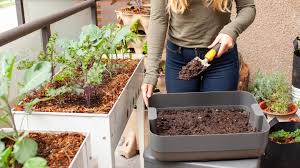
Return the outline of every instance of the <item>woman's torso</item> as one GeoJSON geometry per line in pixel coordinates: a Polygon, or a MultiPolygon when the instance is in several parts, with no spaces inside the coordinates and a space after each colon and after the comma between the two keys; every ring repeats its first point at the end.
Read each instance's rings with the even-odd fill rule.
{"type": "Polygon", "coordinates": [[[190,0],[189,3],[190,3],[189,8],[184,14],[176,14],[173,12],[170,13],[170,16],[168,32],[169,40],[178,45],[183,47],[192,48],[205,48],[212,43],[215,38],[223,27],[230,22],[230,12],[223,12],[215,11],[206,5],[203,0],[190,0]]]}

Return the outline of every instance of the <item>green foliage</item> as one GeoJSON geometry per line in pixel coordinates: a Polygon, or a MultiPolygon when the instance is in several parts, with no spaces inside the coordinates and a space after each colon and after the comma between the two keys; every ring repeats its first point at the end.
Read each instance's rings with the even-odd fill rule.
{"type": "Polygon", "coordinates": [[[285,131],[282,129],[283,130],[276,131],[271,133],[270,137],[273,138],[289,138],[290,136],[290,132],[285,131]]]}
{"type": "Polygon", "coordinates": [[[2,55],[0,59],[1,59],[0,69],[0,96],[1,98],[8,97],[8,93],[11,80],[12,76],[13,66],[15,62],[15,56],[13,55],[5,54],[3,55],[2,55]]]}
{"type": "Polygon", "coordinates": [[[130,28],[131,32],[136,33],[134,34],[138,34],[138,30],[141,23],[140,24],[140,19],[135,20],[131,25],[130,28]]]}
{"type": "MultiPolygon", "coordinates": [[[[94,88],[102,83],[103,74],[106,72],[111,75],[119,65],[112,64],[112,56],[118,52],[126,52],[127,44],[132,38],[133,34],[128,26],[120,28],[114,24],[110,24],[100,28],[94,25],[88,25],[83,27],[78,41],[68,40],[59,40],[59,45],[64,51],[56,57],[55,62],[60,64],[61,69],[58,74],[54,76],[53,81],[63,81],[64,85],[59,88],[55,88],[48,90],[46,96],[48,100],[67,93],[84,94],[89,105],[91,94],[95,92],[94,88]]],[[[28,107],[32,107],[38,102],[44,100],[36,100],[28,107]]]]}
{"type": "Polygon", "coordinates": [[[15,143],[13,147],[13,151],[12,153],[14,157],[20,164],[24,164],[26,161],[35,156],[36,156],[37,152],[37,148],[38,146],[36,142],[34,140],[26,138],[19,138],[15,143]]]}
{"type": "Polygon", "coordinates": [[[280,139],[285,138],[290,139],[295,142],[298,143],[300,142],[300,129],[296,129],[296,130],[291,132],[289,131],[284,131],[282,128],[281,130],[275,131],[270,134],[269,137],[272,141],[274,141],[278,143],[281,143],[277,140],[280,139]]]}
{"type": "Polygon", "coordinates": [[[102,83],[103,73],[105,70],[105,65],[98,63],[95,62],[88,72],[87,73],[87,84],[92,85],[97,85],[102,83]]]}
{"type": "Polygon", "coordinates": [[[40,62],[44,62],[46,61],[51,63],[51,79],[54,75],[54,71],[57,65],[57,62],[59,62],[61,57],[59,57],[58,53],[55,48],[57,42],[58,36],[58,35],[59,34],[55,33],[51,35],[47,44],[46,51],[41,51],[38,56],[36,60],[28,60],[30,59],[21,60],[18,64],[17,69],[20,70],[25,70],[30,68],[35,64],[39,63],[40,62]]]}
{"type": "Polygon", "coordinates": [[[12,152],[12,147],[9,147],[4,150],[5,151],[0,152],[0,167],[3,168],[8,168],[9,166],[9,158],[12,152]]]}
{"type": "Polygon", "coordinates": [[[28,159],[25,163],[23,167],[24,168],[48,168],[47,163],[48,162],[44,159],[40,157],[35,157],[28,159]]]}
{"type": "Polygon", "coordinates": [[[296,104],[300,109],[300,101],[297,101],[296,104]]]}
{"type": "Polygon", "coordinates": [[[44,61],[40,62],[37,62],[39,63],[35,64],[29,69],[25,72],[23,82],[23,86],[20,90],[20,94],[22,95],[36,88],[46,81],[51,78],[51,63],[49,62],[44,61]]]}
{"type": "Polygon", "coordinates": [[[24,59],[26,60],[22,60],[18,63],[17,68],[19,70],[23,70],[31,68],[35,62],[35,61],[30,60],[28,59],[24,59]]]}
{"type": "Polygon", "coordinates": [[[143,50],[142,48],[143,54],[147,55],[148,53],[148,45],[146,40],[145,43],[143,45],[143,50]]]}
{"type": "MultiPolygon", "coordinates": [[[[10,84],[13,72],[15,57],[14,55],[6,55],[2,55],[0,59],[0,109],[1,115],[0,119],[2,123],[7,123],[12,129],[13,127],[13,132],[0,131],[0,139],[7,138],[15,143],[12,148],[12,146],[5,147],[4,142],[0,141],[0,167],[7,168],[11,165],[10,164],[14,165],[15,160],[23,164],[29,159],[35,156],[37,152],[37,143],[31,139],[25,138],[28,134],[24,133],[21,137],[18,133],[15,123],[11,107],[8,101],[9,96],[10,84]]],[[[22,95],[29,91],[38,87],[43,83],[50,78],[51,74],[47,75],[51,71],[51,67],[49,62],[40,62],[35,64],[29,69],[25,71],[24,80],[21,90],[22,95]]]]}
{"type": "Polygon", "coordinates": [[[286,113],[288,108],[289,103],[291,102],[291,98],[289,85],[283,74],[277,72],[270,74],[264,74],[260,72],[257,72],[254,81],[250,87],[250,90],[254,95],[258,101],[265,101],[271,112],[284,113],[286,113]]]}

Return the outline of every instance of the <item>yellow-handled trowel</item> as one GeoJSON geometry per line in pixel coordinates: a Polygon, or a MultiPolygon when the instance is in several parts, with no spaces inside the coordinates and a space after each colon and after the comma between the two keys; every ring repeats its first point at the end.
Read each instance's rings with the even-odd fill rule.
{"type": "Polygon", "coordinates": [[[187,63],[187,65],[183,66],[180,72],[179,73],[179,79],[185,80],[189,80],[194,77],[198,76],[198,75],[210,66],[209,62],[211,62],[217,54],[220,48],[221,44],[219,43],[218,43],[206,53],[203,60],[197,56],[194,59],[187,63]]]}

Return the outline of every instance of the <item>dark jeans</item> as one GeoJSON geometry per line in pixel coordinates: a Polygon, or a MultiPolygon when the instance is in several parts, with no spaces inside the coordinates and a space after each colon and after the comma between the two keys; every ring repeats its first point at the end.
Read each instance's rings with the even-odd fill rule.
{"type": "Polygon", "coordinates": [[[183,92],[194,92],[217,91],[232,91],[237,89],[239,77],[239,65],[237,47],[236,45],[226,53],[219,58],[215,58],[210,64],[211,64],[207,69],[198,76],[190,80],[180,80],[178,77],[179,72],[184,65],[185,65],[195,57],[195,50],[201,59],[204,59],[204,56],[208,49],[202,48],[197,49],[180,47],[169,41],[168,40],[167,44],[166,73],[165,71],[166,79],[166,88],[168,93],[183,92]]]}

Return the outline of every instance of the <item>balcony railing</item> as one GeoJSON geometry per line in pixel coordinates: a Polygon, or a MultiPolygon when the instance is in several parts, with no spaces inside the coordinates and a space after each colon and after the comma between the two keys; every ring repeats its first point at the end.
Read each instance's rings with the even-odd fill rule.
{"type": "MultiPolygon", "coordinates": [[[[68,17],[86,9],[89,8],[91,9],[92,24],[96,24],[96,1],[94,0],[87,0],[82,2],[81,2],[63,11],[53,14],[47,16],[24,24],[20,24],[20,26],[4,32],[0,34],[0,47],[27,35],[30,34],[35,31],[41,29],[42,35],[42,39],[43,49],[45,50],[49,39],[51,35],[51,32],[50,25],[68,17]]],[[[23,1],[18,2],[19,3],[23,1]]]]}

